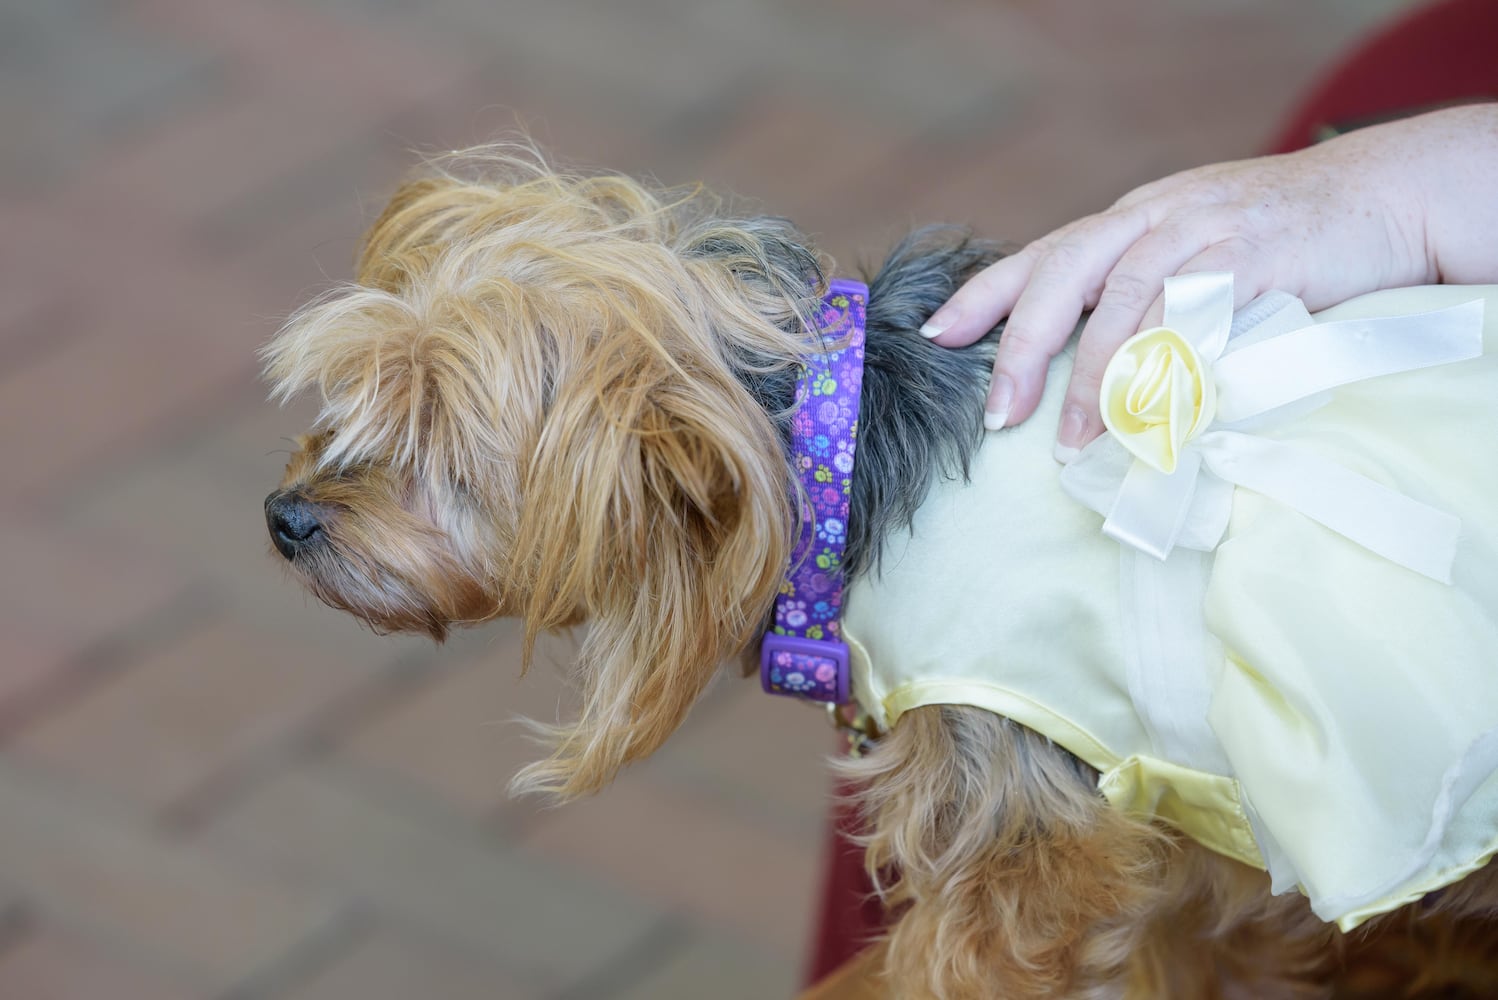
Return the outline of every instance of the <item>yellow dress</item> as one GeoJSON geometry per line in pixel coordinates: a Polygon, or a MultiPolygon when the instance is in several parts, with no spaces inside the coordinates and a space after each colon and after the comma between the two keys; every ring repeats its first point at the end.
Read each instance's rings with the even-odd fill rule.
{"type": "MultiPolygon", "coordinates": [[[[1480,300],[1482,315],[1469,314],[1474,358],[1342,384],[1258,422],[1242,421],[1257,448],[1291,445],[1329,475],[1379,484],[1388,503],[1348,512],[1382,542],[1370,542],[1336,510],[1318,513],[1319,486],[1291,504],[1204,472],[1197,496],[1222,495],[1222,518],[1182,516],[1163,560],[1102,531],[1112,492],[1132,457],[1108,434],[1063,472],[1050,456],[1071,357],[1055,359],[1039,411],[1021,426],[987,435],[969,481],[936,483],[910,532],[891,538],[882,571],[850,586],[845,620],[857,701],[884,727],[918,705],[965,703],[1002,714],[1051,738],[1101,772],[1100,791],[1116,806],[1167,821],[1215,851],[1270,871],[1276,891],[1304,891],[1317,915],[1348,928],[1462,878],[1498,852],[1498,287],[1437,286],[1366,295],[1316,315],[1313,322],[1357,330],[1354,319],[1408,316],[1480,300]],[[1432,570],[1423,551],[1402,556],[1416,507],[1421,518],[1452,526],[1452,552],[1432,570]]],[[[1297,300],[1272,296],[1239,313],[1231,343],[1312,323],[1297,300]]],[[[1215,402],[1230,410],[1242,393],[1215,402]]]]}

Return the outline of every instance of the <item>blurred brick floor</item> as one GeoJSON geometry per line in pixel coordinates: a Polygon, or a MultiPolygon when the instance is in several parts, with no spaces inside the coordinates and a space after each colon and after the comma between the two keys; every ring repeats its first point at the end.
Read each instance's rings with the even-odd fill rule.
{"type": "Polygon", "coordinates": [[[754,195],[818,233],[844,259],[869,259],[910,221],[967,220],[989,235],[1020,240],[1106,204],[1131,186],[1185,165],[1252,153],[1314,71],[1395,1],[906,2],[902,0],[0,0],[0,823],[0,998],[7,1000],[593,1000],[788,997],[797,982],[812,913],[829,735],[815,712],[724,682],[666,751],[596,800],[557,811],[505,799],[504,782],[529,751],[508,718],[556,713],[561,694],[546,672],[518,681],[514,630],[498,624],[442,647],[373,636],[309,601],[285,580],[265,541],[260,505],[309,409],[273,410],[256,381],[254,350],[305,295],[346,274],[356,234],[416,149],[460,147],[521,123],[561,156],[754,195]]]}

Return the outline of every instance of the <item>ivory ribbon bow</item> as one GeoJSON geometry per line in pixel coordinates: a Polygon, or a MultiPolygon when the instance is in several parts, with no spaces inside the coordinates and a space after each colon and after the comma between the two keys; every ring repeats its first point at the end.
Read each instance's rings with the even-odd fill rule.
{"type": "Polygon", "coordinates": [[[1255,435],[1254,431],[1327,403],[1325,390],[1374,377],[1474,358],[1482,353],[1482,303],[1478,301],[1422,314],[1314,324],[1228,351],[1234,299],[1231,273],[1201,273],[1166,279],[1163,326],[1139,333],[1121,347],[1106,369],[1101,388],[1101,413],[1113,439],[1134,457],[1108,503],[1098,504],[1099,487],[1119,476],[1118,451],[1090,447],[1063,472],[1063,486],[1076,498],[1105,514],[1104,533],[1163,561],[1177,543],[1210,552],[1226,530],[1234,484],[1283,503],[1373,552],[1437,581],[1449,583],[1461,523],[1456,517],[1386,487],[1302,447],[1255,435]]]}

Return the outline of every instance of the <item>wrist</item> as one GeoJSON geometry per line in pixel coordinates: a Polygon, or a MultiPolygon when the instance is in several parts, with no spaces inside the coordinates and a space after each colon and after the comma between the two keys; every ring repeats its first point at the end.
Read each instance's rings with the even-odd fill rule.
{"type": "Polygon", "coordinates": [[[1449,131],[1443,123],[1421,116],[1361,129],[1326,143],[1326,150],[1335,153],[1347,192],[1348,209],[1367,220],[1367,244],[1360,249],[1371,268],[1371,288],[1400,287],[1440,281],[1434,250],[1437,240],[1431,226],[1447,213],[1443,201],[1448,195],[1441,180],[1450,153],[1440,135],[1449,131]]]}
{"type": "Polygon", "coordinates": [[[1450,109],[1427,116],[1431,125],[1428,139],[1433,161],[1426,187],[1425,252],[1436,280],[1449,283],[1498,283],[1498,104],[1483,104],[1450,109]]]}

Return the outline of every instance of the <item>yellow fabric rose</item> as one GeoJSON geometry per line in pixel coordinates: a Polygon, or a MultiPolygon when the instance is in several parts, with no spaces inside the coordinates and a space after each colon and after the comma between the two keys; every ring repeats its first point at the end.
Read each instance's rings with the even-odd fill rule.
{"type": "Polygon", "coordinates": [[[1105,426],[1126,449],[1144,463],[1164,473],[1174,473],[1182,446],[1210,424],[1215,414],[1215,392],[1212,380],[1190,342],[1172,328],[1158,327],[1137,334],[1122,345],[1106,367],[1101,386],[1101,413],[1105,426]]]}

